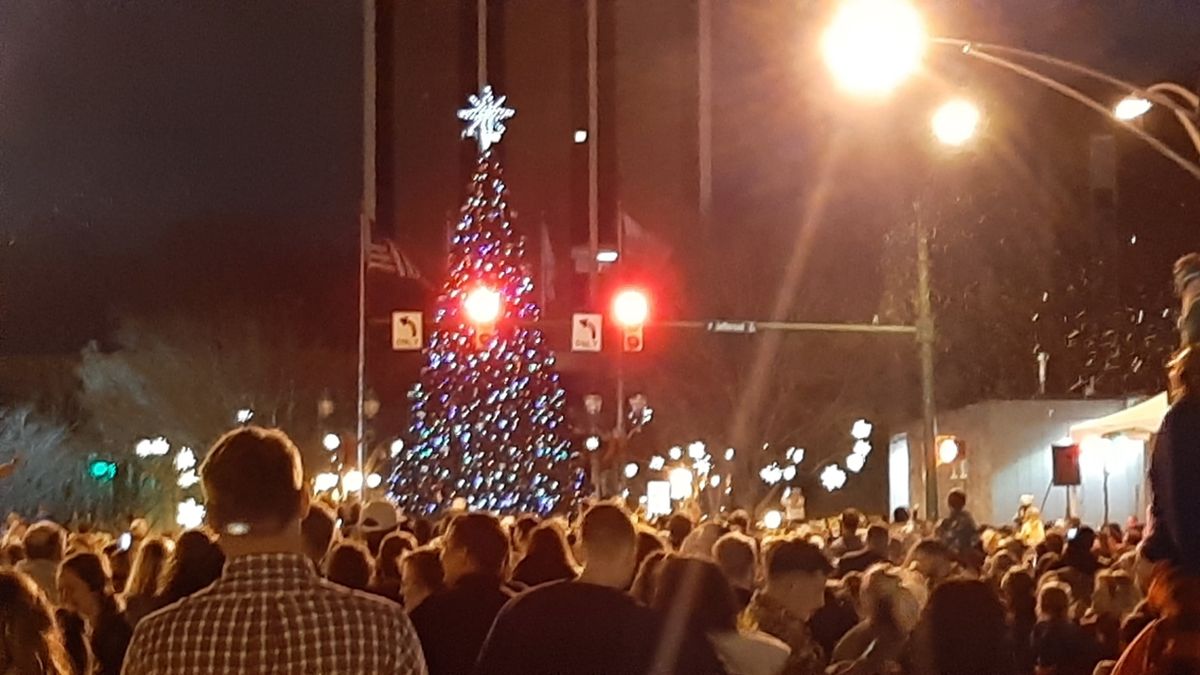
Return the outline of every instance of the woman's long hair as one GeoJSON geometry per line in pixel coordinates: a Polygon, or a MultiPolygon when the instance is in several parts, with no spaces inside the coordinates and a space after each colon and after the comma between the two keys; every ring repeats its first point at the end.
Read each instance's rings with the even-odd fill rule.
{"type": "Polygon", "coordinates": [[[162,587],[162,592],[156,604],[161,607],[174,603],[210,585],[220,577],[225,563],[225,556],[206,532],[199,530],[188,530],[180,536],[170,560],[162,587]]]}
{"type": "Polygon", "coordinates": [[[35,584],[26,576],[14,570],[0,570],[0,634],[0,672],[28,675],[68,675],[73,671],[63,645],[63,639],[50,607],[35,584]]]}
{"type": "Polygon", "coordinates": [[[166,543],[161,538],[153,537],[143,542],[139,549],[128,581],[123,594],[126,599],[133,597],[156,597],[159,592],[168,554],[166,543]]]}
{"type": "Polygon", "coordinates": [[[572,578],[576,566],[567,544],[565,536],[555,522],[551,521],[539,525],[529,537],[525,554],[515,569],[517,580],[534,585],[562,578],[572,578]]]}
{"type": "Polygon", "coordinates": [[[1015,669],[1004,609],[997,596],[985,582],[966,579],[954,579],[944,582],[934,589],[922,614],[921,621],[913,637],[919,665],[917,672],[941,675],[1013,675],[1015,669]]]}
{"type": "Polygon", "coordinates": [[[1189,345],[1176,352],[1168,364],[1169,397],[1171,402],[1174,403],[1186,397],[1195,398],[1200,394],[1200,363],[1194,356],[1194,349],[1200,345],[1189,345]]]}
{"type": "Polygon", "coordinates": [[[119,607],[114,589],[110,568],[106,560],[100,554],[89,552],[78,552],[70,555],[60,563],[60,571],[69,571],[82,581],[95,596],[104,614],[111,614],[119,612],[119,607]]]}
{"type": "Polygon", "coordinates": [[[737,631],[738,606],[731,586],[718,566],[709,560],[671,554],[664,559],[659,569],[656,587],[651,605],[665,617],[668,625],[683,625],[688,633],[703,635],[737,631]]]}

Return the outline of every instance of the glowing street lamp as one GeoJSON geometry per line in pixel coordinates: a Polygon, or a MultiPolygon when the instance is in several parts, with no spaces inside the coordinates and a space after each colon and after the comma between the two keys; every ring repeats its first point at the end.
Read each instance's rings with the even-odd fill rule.
{"type": "Polygon", "coordinates": [[[881,97],[893,90],[920,67],[927,39],[921,16],[913,6],[904,0],[849,0],[841,5],[822,37],[821,46],[825,61],[840,87],[852,93],[873,97],[881,97]]]}
{"type": "Polygon", "coordinates": [[[361,471],[355,470],[351,470],[342,477],[342,487],[346,493],[356,492],[361,490],[364,482],[364,477],[361,471]]]}
{"type": "Polygon", "coordinates": [[[942,105],[934,114],[931,121],[932,130],[936,139],[944,145],[955,147],[963,146],[975,136],[982,117],[980,110],[976,105],[965,99],[954,99],[942,105]]]}
{"type": "Polygon", "coordinates": [[[1114,108],[1113,113],[1118,120],[1125,121],[1131,121],[1141,117],[1148,112],[1152,107],[1152,103],[1147,99],[1135,96],[1128,96],[1120,101],[1114,108]]]}
{"type": "Polygon", "coordinates": [[[331,452],[337,451],[341,444],[341,440],[338,434],[330,432],[323,436],[322,443],[325,449],[331,452]]]}

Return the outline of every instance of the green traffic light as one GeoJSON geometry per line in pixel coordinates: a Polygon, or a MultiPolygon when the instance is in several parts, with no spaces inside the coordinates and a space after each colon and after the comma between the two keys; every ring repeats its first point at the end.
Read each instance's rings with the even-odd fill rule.
{"type": "Polygon", "coordinates": [[[116,463],[108,460],[92,460],[88,467],[89,476],[94,479],[100,481],[110,481],[114,479],[117,473],[117,467],[116,463]]]}

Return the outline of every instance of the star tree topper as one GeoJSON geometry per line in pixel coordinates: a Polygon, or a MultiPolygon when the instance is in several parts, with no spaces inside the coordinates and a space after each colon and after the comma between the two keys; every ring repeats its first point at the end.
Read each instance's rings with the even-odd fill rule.
{"type": "Polygon", "coordinates": [[[462,134],[463,138],[472,137],[476,139],[481,152],[487,151],[492,145],[498,143],[506,129],[503,121],[515,116],[515,110],[504,106],[507,96],[495,96],[490,85],[485,85],[479,94],[471,94],[468,99],[469,107],[457,111],[458,118],[469,123],[462,134]]]}

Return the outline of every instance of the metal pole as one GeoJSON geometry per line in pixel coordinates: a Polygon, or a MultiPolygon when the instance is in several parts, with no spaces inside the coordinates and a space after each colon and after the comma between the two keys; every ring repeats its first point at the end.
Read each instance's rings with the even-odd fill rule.
{"type": "MultiPolygon", "coordinates": [[[[356,458],[357,468],[360,473],[365,469],[365,436],[364,431],[366,296],[365,261],[366,248],[369,241],[371,224],[376,218],[377,207],[376,186],[376,94],[377,88],[376,55],[376,0],[363,0],[363,187],[362,212],[360,216],[358,264],[358,338],[356,432],[356,458]]],[[[365,502],[366,494],[365,476],[360,489],[360,499],[365,502]]]]}
{"type": "Polygon", "coordinates": [[[480,91],[488,84],[487,69],[487,0],[477,0],[477,77],[478,87],[480,91]]]}
{"type": "Polygon", "coordinates": [[[711,0],[699,0],[698,9],[698,124],[699,214],[701,223],[706,229],[710,221],[712,205],[712,124],[711,91],[712,66],[711,55],[711,0]]]}
{"type": "Polygon", "coordinates": [[[588,286],[588,301],[595,308],[598,298],[598,266],[597,257],[599,249],[598,160],[598,17],[597,0],[588,0],[587,9],[587,50],[588,104],[587,138],[588,156],[588,223],[589,241],[588,286]]]}
{"type": "Polygon", "coordinates": [[[934,369],[934,351],[935,329],[932,306],[930,271],[929,232],[921,213],[920,202],[914,203],[917,247],[917,337],[921,375],[923,432],[922,444],[924,461],[926,518],[932,521],[937,520],[940,501],[937,482],[936,429],[936,411],[934,369]]]}

